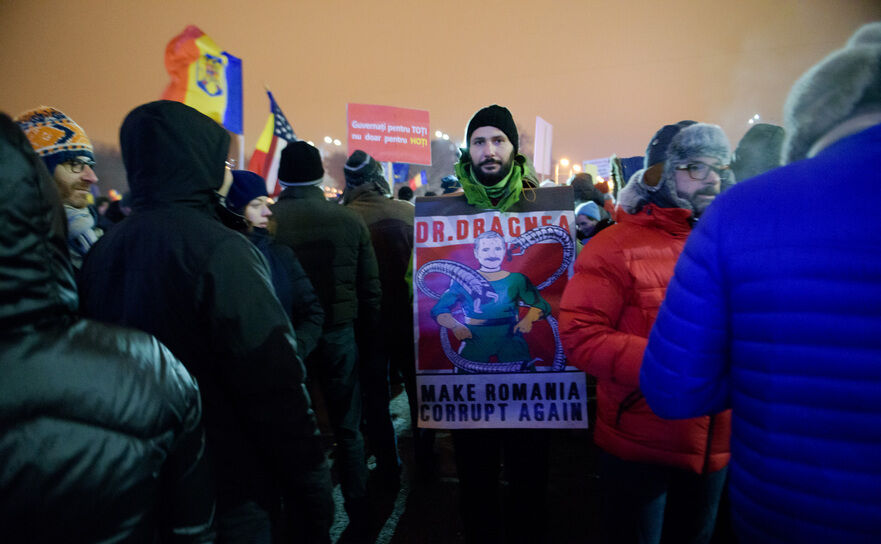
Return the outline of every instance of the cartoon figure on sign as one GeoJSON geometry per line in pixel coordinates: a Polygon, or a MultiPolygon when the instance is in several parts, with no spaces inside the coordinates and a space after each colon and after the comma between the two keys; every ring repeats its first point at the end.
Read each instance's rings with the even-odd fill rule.
{"type": "Polygon", "coordinates": [[[224,71],[224,58],[212,55],[206,53],[201,57],[197,63],[197,85],[210,96],[214,97],[223,94],[223,86],[222,75],[224,71]]]}
{"type": "Polygon", "coordinates": [[[457,261],[435,260],[420,267],[415,280],[417,286],[423,293],[438,300],[430,314],[442,328],[440,338],[444,352],[454,366],[463,371],[476,373],[529,372],[536,370],[534,363],[540,359],[532,359],[524,334],[528,334],[539,319],[546,319],[554,333],[555,355],[552,370],[562,370],[566,365],[555,320],[550,314],[551,308],[538,291],[553,283],[570,265],[574,256],[574,245],[567,231],[559,227],[547,226],[530,231],[513,241],[509,248],[501,234],[491,230],[480,235],[474,241],[474,255],[480,266],[477,271],[457,261]],[[548,239],[559,242],[563,247],[563,261],[557,271],[536,288],[524,274],[502,270],[502,262],[513,255],[521,255],[529,246],[548,239]],[[427,286],[425,278],[429,273],[440,273],[451,277],[450,286],[443,294],[436,293],[427,286]],[[451,348],[448,330],[461,342],[458,352],[451,348]],[[520,317],[520,306],[526,307],[526,313],[520,317]]]}

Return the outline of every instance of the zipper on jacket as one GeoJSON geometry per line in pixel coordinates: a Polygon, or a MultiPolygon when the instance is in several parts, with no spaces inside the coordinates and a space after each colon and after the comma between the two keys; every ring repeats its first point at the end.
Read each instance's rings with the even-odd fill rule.
{"type": "Polygon", "coordinates": [[[636,389],[627,396],[623,400],[619,405],[615,423],[616,427],[620,424],[620,420],[624,412],[631,408],[634,405],[641,399],[644,397],[640,389],[636,389]]]}
{"type": "Polygon", "coordinates": [[[708,471],[711,449],[711,443],[713,435],[713,427],[715,419],[715,416],[710,416],[710,422],[707,435],[707,441],[704,459],[704,463],[702,469],[701,474],[706,474],[708,471]]]}

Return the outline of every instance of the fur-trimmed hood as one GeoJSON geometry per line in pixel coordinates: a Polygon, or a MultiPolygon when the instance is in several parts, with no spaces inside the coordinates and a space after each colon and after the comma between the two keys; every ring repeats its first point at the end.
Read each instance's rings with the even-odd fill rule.
{"type": "Polygon", "coordinates": [[[831,54],[809,70],[793,85],[784,108],[784,123],[786,134],[783,146],[783,163],[791,163],[808,157],[812,146],[826,135],[851,119],[858,117],[869,119],[881,113],[881,21],[863,26],[852,36],[846,47],[831,54]]]}
{"type": "MultiPolygon", "coordinates": [[[[693,207],[689,201],[678,196],[675,181],[675,168],[698,156],[707,156],[717,158],[722,164],[729,164],[731,159],[730,144],[720,126],[698,123],[682,129],[672,140],[667,151],[667,157],[660,180],[656,186],[646,185],[644,177],[646,169],[640,169],[631,177],[627,184],[618,194],[619,206],[630,214],[636,213],[647,204],[651,203],[663,208],[681,208],[694,212],[693,207]]],[[[721,191],[725,191],[736,183],[733,174],[729,169],[722,175],[721,191]]]]}

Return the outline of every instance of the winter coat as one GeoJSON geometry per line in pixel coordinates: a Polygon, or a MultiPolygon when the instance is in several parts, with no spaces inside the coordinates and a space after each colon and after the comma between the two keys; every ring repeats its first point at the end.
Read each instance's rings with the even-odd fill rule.
{"type": "Polygon", "coordinates": [[[321,335],[324,318],[324,312],[308,277],[291,249],[283,244],[276,243],[265,229],[254,228],[247,236],[266,258],[271,274],[272,283],[276,294],[290,319],[296,334],[300,356],[304,360],[315,347],[321,335]]]}
{"type": "Polygon", "coordinates": [[[146,333],[79,318],[75,313],[78,301],[66,238],[66,218],[55,183],[19,129],[6,115],[0,115],[0,189],[6,197],[0,203],[0,534],[3,542],[151,542],[158,541],[201,542],[209,539],[214,506],[208,466],[202,454],[203,438],[199,391],[192,377],[166,347],[146,333]]]}
{"type": "Polygon", "coordinates": [[[295,186],[284,189],[271,209],[277,224],[276,241],[292,248],[310,279],[325,312],[324,330],[350,325],[357,319],[359,328],[374,330],[379,324],[381,293],[377,264],[368,229],[362,219],[355,213],[338,204],[325,200],[323,192],[318,186],[295,186]]]}
{"type": "Polygon", "coordinates": [[[597,420],[594,435],[596,444],[609,453],[625,460],[666,465],[701,473],[719,470],[728,463],[729,414],[678,421],[663,420],[651,411],[639,387],[639,371],[649,332],[662,301],[677,259],[690,232],[691,211],[678,208],[661,208],[653,204],[646,204],[635,214],[619,211],[617,224],[605,229],[591,239],[578,256],[573,277],[569,281],[562,297],[559,324],[562,343],[571,363],[597,378],[597,420]]]}
{"type": "Polygon", "coordinates": [[[881,124],[836,142],[810,160],[800,161],[749,180],[718,197],[689,239],[650,338],[642,371],[642,388],[653,409],[665,417],[689,417],[733,407],[730,492],[735,528],[742,542],[881,542],[881,236],[875,195],[881,185],[878,157],[881,146],[881,124]],[[822,215],[817,216],[817,195],[834,194],[836,198],[823,200],[822,215]]]}
{"type": "Polygon", "coordinates": [[[131,191],[132,214],[99,240],[86,258],[80,277],[83,313],[103,321],[128,325],[150,332],[166,344],[198,380],[202,393],[208,452],[214,466],[220,510],[250,499],[269,507],[279,493],[297,495],[304,472],[323,465],[324,456],[311,403],[304,386],[305,369],[297,353],[295,337],[289,321],[273,291],[264,258],[245,237],[225,227],[218,218],[219,198],[215,191],[222,185],[229,135],[211,119],[180,103],[159,100],[132,110],[120,129],[120,142],[131,191]]]}
{"type": "Polygon", "coordinates": [[[412,253],[415,206],[406,202],[389,199],[379,191],[374,183],[361,185],[353,191],[347,207],[360,215],[367,225],[377,260],[382,294],[382,323],[402,322],[412,328],[412,310],[408,285],[404,279],[412,253]]]}

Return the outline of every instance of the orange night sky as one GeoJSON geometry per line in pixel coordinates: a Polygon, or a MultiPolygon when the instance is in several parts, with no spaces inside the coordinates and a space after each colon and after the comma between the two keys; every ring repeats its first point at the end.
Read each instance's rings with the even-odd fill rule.
{"type": "Polygon", "coordinates": [[[780,122],[783,102],[794,79],[829,52],[841,46],[860,24],[881,18],[881,1],[845,0],[635,1],[396,1],[352,2],[159,0],[144,2],[5,0],[0,8],[1,109],[12,115],[41,104],[56,106],[81,124],[94,141],[115,145],[121,120],[133,107],[158,98],[169,80],[164,67],[164,45],[188,24],[196,24],[223,48],[243,59],[246,154],[250,154],[269,111],[263,84],[269,85],[300,138],[320,141],[326,135],[345,140],[347,102],[389,105],[430,110],[432,130],[446,131],[458,142],[471,113],[492,102],[508,106],[524,130],[533,134],[537,114],[554,125],[554,156],[578,161],[616,154],[623,156],[642,154],[650,137],[659,126],[686,118],[722,125],[735,146],[754,112],[769,122],[780,122]]]}

